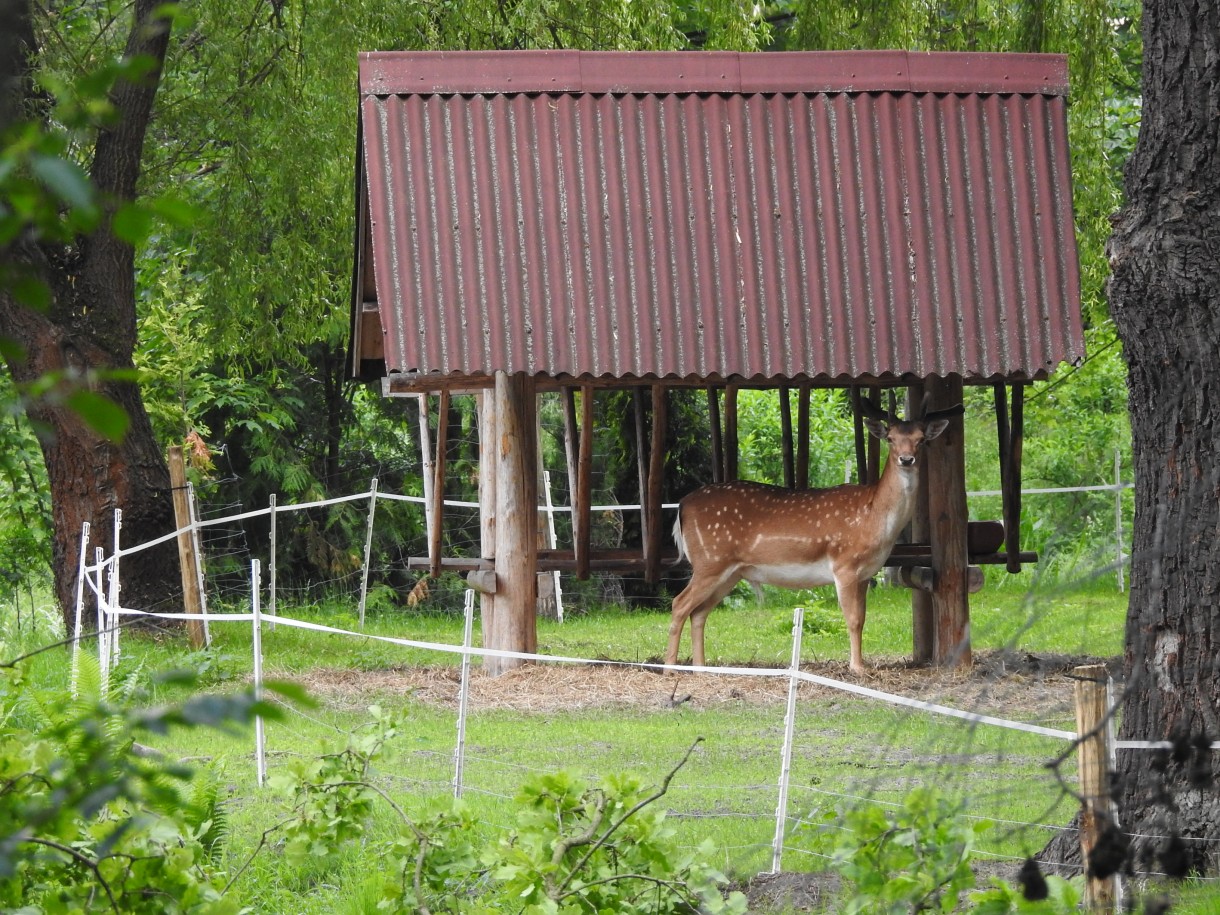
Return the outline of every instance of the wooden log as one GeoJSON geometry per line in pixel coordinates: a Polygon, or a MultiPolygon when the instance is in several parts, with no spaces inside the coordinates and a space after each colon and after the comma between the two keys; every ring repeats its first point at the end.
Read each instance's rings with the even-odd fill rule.
{"type": "MultiPolygon", "coordinates": [[[[968,667],[972,662],[969,623],[969,604],[967,582],[967,507],[965,481],[965,459],[963,419],[959,416],[951,419],[945,432],[929,443],[923,461],[927,469],[927,485],[932,555],[932,566],[936,571],[936,584],[933,593],[933,612],[935,620],[934,662],[939,666],[968,667]]],[[[929,409],[944,409],[962,402],[963,387],[961,376],[951,375],[944,378],[932,376],[925,380],[925,388],[932,396],[929,409]]]]}
{"type": "MultiPolygon", "coordinates": [[[[183,594],[184,612],[191,614],[202,614],[202,600],[199,588],[199,560],[194,547],[194,539],[190,530],[190,513],[183,447],[175,445],[168,448],[168,461],[176,528],[179,532],[177,538],[183,594]]],[[[202,649],[206,643],[205,632],[202,620],[186,620],[188,636],[193,649],[202,649]]]]}
{"type": "MultiPolygon", "coordinates": [[[[501,650],[533,653],[536,649],[537,548],[536,525],[537,504],[536,443],[534,436],[535,393],[531,378],[524,373],[496,372],[495,403],[497,431],[496,450],[496,586],[494,623],[486,647],[501,650]]],[[[517,658],[484,658],[485,671],[494,676],[521,665],[517,658]]]]}
{"type": "Polygon", "coordinates": [[[792,424],[790,390],[788,386],[782,384],[778,390],[781,425],[781,439],[784,487],[793,488],[795,484],[795,461],[792,434],[792,424]]]}
{"type": "Polygon", "coordinates": [[[434,464],[432,523],[429,533],[429,554],[431,562],[429,573],[431,578],[438,579],[441,573],[441,557],[444,509],[445,476],[447,449],[448,418],[450,395],[449,390],[442,390],[439,395],[439,402],[434,464]]]}
{"type": "MultiPolygon", "coordinates": [[[[1073,669],[1078,748],[1079,790],[1082,808],[1080,834],[1082,858],[1087,864],[1089,856],[1109,827],[1117,828],[1117,814],[1110,795],[1108,774],[1112,750],[1109,723],[1106,717],[1108,707],[1109,676],[1105,665],[1086,665],[1073,669]]],[[[1101,878],[1092,875],[1086,866],[1085,909],[1091,912],[1113,913],[1119,902],[1119,884],[1113,875],[1101,878]]]]}
{"type": "MultiPolygon", "coordinates": [[[[895,569],[893,581],[900,586],[909,588],[914,591],[930,595],[935,589],[935,572],[930,566],[900,566],[895,569]]],[[[977,566],[969,566],[967,570],[967,584],[968,592],[972,594],[981,591],[985,583],[985,577],[981,568],[977,566]]]]}
{"type": "Polygon", "coordinates": [[[648,442],[643,390],[636,386],[632,391],[632,403],[635,427],[638,499],[640,511],[641,555],[646,561],[650,548],[649,540],[653,532],[650,508],[647,497],[648,487],[648,442]]]}
{"type": "MultiPolygon", "coordinates": [[[[912,628],[913,636],[912,655],[913,663],[920,665],[931,664],[934,658],[935,626],[932,591],[917,590],[912,592],[912,628]]],[[[910,541],[918,543],[929,543],[931,534],[928,503],[928,462],[926,454],[918,467],[919,482],[910,530],[910,541]]],[[[907,412],[908,416],[923,402],[924,386],[922,382],[916,382],[908,387],[907,412]]]]}
{"type": "Polygon", "coordinates": [[[592,387],[584,386],[581,390],[581,413],[577,489],[574,499],[574,546],[576,561],[576,574],[578,579],[584,580],[589,578],[590,570],[589,563],[591,536],[591,504],[592,450],[594,431],[594,392],[592,387]]]}
{"type": "Polygon", "coordinates": [[[1006,534],[1005,548],[1009,558],[1007,568],[1009,572],[1019,572],[1021,568],[1020,555],[1021,486],[1022,470],[1024,385],[1014,384],[1012,391],[1011,418],[1009,431],[1008,468],[1005,480],[1006,494],[1003,500],[1003,518],[1006,534]]]}
{"type": "Polygon", "coordinates": [[[807,489],[809,484],[810,404],[811,389],[809,385],[804,384],[799,387],[797,420],[796,469],[794,486],[799,489],[807,489]]]}
{"type": "Polygon", "coordinates": [[[727,385],[725,392],[725,429],[724,444],[725,466],[724,480],[728,482],[736,481],[738,477],[738,421],[737,398],[738,388],[734,385],[727,385]]]}
{"type": "Polygon", "coordinates": [[[662,523],[662,497],[666,451],[665,444],[668,416],[666,388],[657,383],[652,389],[652,428],[647,479],[647,515],[649,531],[646,541],[647,547],[645,555],[645,580],[651,585],[660,581],[660,561],[663,538],[662,523]]]}
{"type": "Polygon", "coordinates": [[[724,467],[723,440],[718,393],[716,388],[708,386],[707,395],[709,422],[711,437],[712,482],[719,483],[724,481],[724,467]]]}

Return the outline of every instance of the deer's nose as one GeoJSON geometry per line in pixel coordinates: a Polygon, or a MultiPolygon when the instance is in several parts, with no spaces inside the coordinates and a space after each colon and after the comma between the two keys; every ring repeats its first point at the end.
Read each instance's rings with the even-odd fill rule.
{"type": "Polygon", "coordinates": [[[897,458],[901,466],[913,466],[916,462],[916,457],[913,455],[901,455],[897,458]]]}

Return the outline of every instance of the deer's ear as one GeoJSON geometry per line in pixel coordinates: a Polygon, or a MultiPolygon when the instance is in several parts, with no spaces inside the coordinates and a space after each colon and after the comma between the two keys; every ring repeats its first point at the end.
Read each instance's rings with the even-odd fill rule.
{"type": "Polygon", "coordinates": [[[949,419],[942,419],[934,420],[928,423],[925,429],[925,442],[935,438],[945,431],[949,423],[949,419]]]}
{"type": "Polygon", "coordinates": [[[885,440],[888,435],[888,427],[884,422],[866,416],[863,421],[870,433],[879,439],[885,440]]]}

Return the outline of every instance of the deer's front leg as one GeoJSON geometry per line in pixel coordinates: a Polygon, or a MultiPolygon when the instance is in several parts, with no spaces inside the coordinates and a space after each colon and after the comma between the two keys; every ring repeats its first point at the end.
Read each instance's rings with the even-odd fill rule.
{"type": "Polygon", "coordinates": [[[858,581],[852,578],[836,578],[835,582],[838,599],[845,621],[848,632],[850,645],[850,669],[856,673],[864,673],[865,669],[862,653],[862,633],[866,612],[866,600],[868,580],[858,581]]]}

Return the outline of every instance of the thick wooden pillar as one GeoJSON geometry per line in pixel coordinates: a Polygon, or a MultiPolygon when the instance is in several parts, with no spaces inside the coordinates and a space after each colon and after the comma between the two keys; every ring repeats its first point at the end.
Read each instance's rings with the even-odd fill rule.
{"type": "MultiPolygon", "coordinates": [[[[959,416],[951,419],[946,432],[928,444],[924,460],[927,472],[927,490],[932,565],[935,575],[932,603],[935,626],[934,662],[939,666],[967,666],[971,664],[968,576],[967,516],[963,419],[959,416]]],[[[962,402],[963,389],[961,376],[951,375],[945,378],[931,376],[925,380],[925,390],[931,395],[930,410],[949,408],[962,402]]]]}
{"type": "MultiPolygon", "coordinates": [[[[495,562],[496,584],[495,608],[490,627],[485,625],[485,648],[533,653],[536,649],[537,549],[536,523],[537,503],[537,443],[534,438],[536,401],[533,379],[523,373],[496,372],[494,394],[497,430],[494,443],[496,471],[496,545],[495,562]]],[[[522,660],[508,658],[486,658],[483,666],[490,675],[497,675],[520,665],[522,660]]]]}

